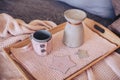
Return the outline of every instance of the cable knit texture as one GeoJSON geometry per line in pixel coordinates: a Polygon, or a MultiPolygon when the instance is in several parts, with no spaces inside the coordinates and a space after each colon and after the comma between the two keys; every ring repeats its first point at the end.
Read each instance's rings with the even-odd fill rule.
{"type": "Polygon", "coordinates": [[[54,22],[50,21],[36,20],[31,21],[29,24],[26,24],[23,20],[19,19],[15,19],[9,15],[4,13],[0,14],[0,72],[3,72],[1,73],[0,74],[0,80],[24,80],[20,73],[16,70],[15,66],[10,62],[1,50],[3,49],[1,48],[7,47],[13,44],[14,43],[21,41],[27,38],[29,38],[29,35],[35,31],[38,30],[43,29],[47,29],[45,30],[51,29],[57,26],[54,22]]]}
{"type": "Polygon", "coordinates": [[[0,26],[0,49],[4,47],[8,46],[14,43],[25,39],[29,37],[30,34],[37,30],[45,29],[48,30],[53,28],[57,26],[54,22],[50,21],[34,20],[32,21],[28,24],[26,24],[23,20],[17,19],[15,19],[9,15],[4,13],[0,14],[0,23],[1,21],[0,26]]]}

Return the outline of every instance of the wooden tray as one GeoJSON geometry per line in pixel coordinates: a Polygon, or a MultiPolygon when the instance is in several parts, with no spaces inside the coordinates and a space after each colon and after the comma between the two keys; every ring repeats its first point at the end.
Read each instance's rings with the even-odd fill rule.
{"type": "MultiPolygon", "coordinates": [[[[116,35],[106,28],[100,24],[92,20],[87,18],[88,19],[86,19],[83,21],[86,26],[90,28],[90,29],[98,34],[105,39],[106,39],[110,42],[116,45],[118,47],[116,48],[115,48],[112,50],[108,52],[104,55],[95,60],[83,68],[72,74],[65,79],[66,80],[70,80],[75,77],[77,76],[87,69],[95,64],[99,61],[103,59],[109,55],[117,49],[120,48],[120,38],[116,36],[116,35]]],[[[23,41],[16,44],[11,45],[11,47],[10,47],[5,48],[3,49],[6,55],[11,62],[12,63],[16,66],[19,72],[22,73],[22,77],[23,76],[25,80],[35,80],[35,78],[24,69],[21,65],[11,58],[11,54],[10,50],[12,46],[13,47],[17,47],[15,48],[20,47],[21,47],[29,43],[30,41],[30,39],[27,39],[23,41]]],[[[53,34],[54,34],[64,29],[64,27],[66,23],[62,23],[64,24],[57,25],[59,26],[55,28],[49,31],[53,34]]]]}

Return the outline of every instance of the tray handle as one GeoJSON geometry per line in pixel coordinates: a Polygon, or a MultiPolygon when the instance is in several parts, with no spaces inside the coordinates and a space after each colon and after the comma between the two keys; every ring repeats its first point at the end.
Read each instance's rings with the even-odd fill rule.
{"type": "Polygon", "coordinates": [[[88,28],[95,32],[102,37],[106,39],[110,42],[118,46],[120,45],[120,38],[115,34],[111,31],[102,25],[90,19],[86,18],[83,22],[88,28]]]}
{"type": "Polygon", "coordinates": [[[103,33],[105,32],[105,30],[97,25],[94,25],[94,28],[100,32],[103,33]]]}

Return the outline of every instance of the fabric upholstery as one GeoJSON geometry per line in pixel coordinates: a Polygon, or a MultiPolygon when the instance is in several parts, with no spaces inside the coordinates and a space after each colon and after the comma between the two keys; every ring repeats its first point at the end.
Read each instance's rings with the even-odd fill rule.
{"type": "Polygon", "coordinates": [[[113,7],[115,11],[116,16],[120,15],[120,0],[112,0],[113,7]]]}
{"type": "Polygon", "coordinates": [[[120,18],[118,19],[111,24],[108,28],[110,29],[120,37],[120,18]]]}

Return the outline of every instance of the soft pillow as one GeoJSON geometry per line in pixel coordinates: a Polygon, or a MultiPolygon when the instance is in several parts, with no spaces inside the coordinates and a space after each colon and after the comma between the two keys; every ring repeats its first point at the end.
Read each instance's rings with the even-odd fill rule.
{"type": "Polygon", "coordinates": [[[120,0],[112,0],[113,7],[115,11],[116,16],[120,15],[120,0]]]}
{"type": "Polygon", "coordinates": [[[120,18],[115,21],[109,26],[107,27],[110,29],[120,37],[120,18]]]}
{"type": "Polygon", "coordinates": [[[113,11],[112,1],[110,0],[57,0],[60,1],[64,2],[74,7],[82,9],[88,12],[102,17],[107,18],[114,18],[115,16],[114,9],[113,11]]]}

